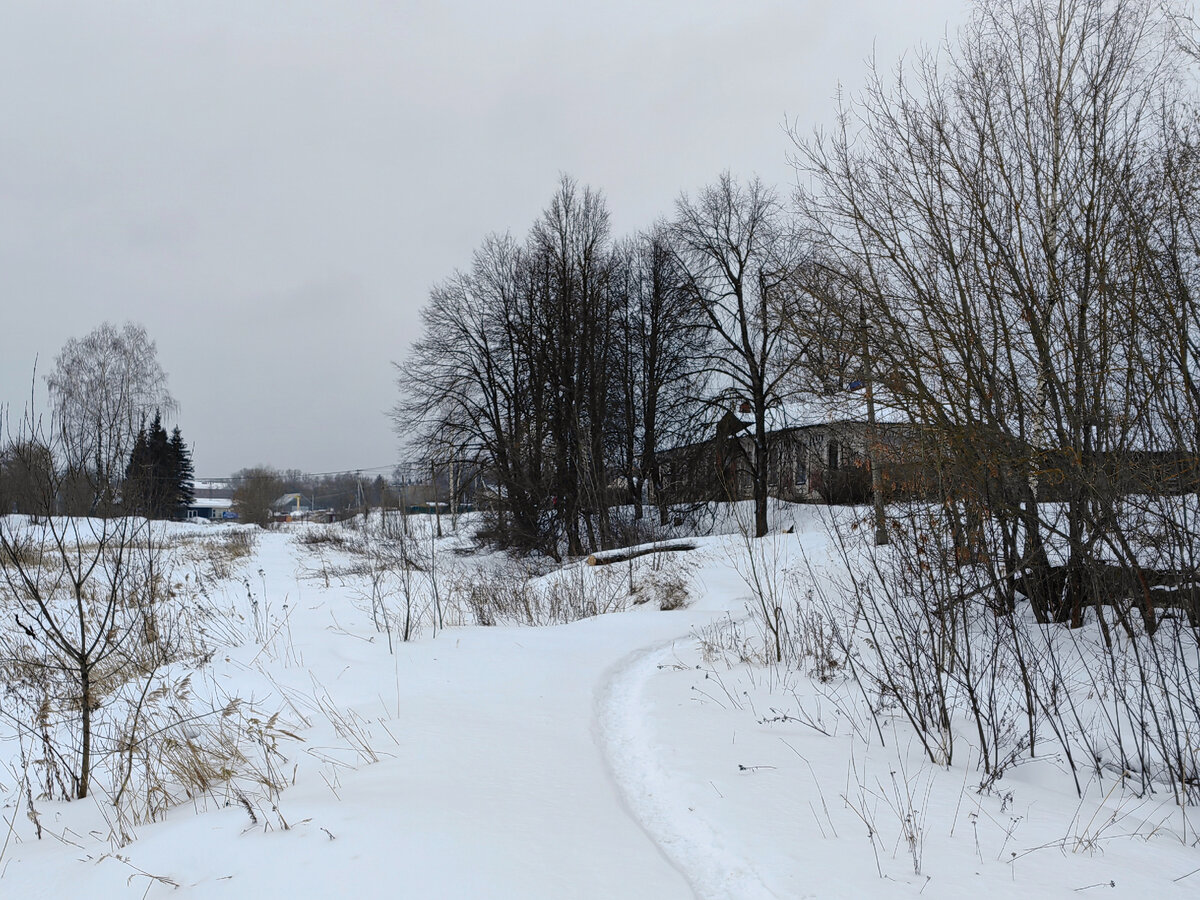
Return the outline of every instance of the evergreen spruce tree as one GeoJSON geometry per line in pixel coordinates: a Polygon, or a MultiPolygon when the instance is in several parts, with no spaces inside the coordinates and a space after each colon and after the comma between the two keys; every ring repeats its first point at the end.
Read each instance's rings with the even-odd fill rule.
{"type": "Polygon", "coordinates": [[[129,460],[125,470],[125,477],[122,488],[122,503],[127,513],[150,516],[150,499],[153,465],[149,436],[143,421],[132,447],[129,460]]]}
{"type": "Polygon", "coordinates": [[[129,512],[157,519],[171,518],[180,515],[193,498],[193,468],[189,451],[177,426],[169,437],[161,421],[161,415],[157,413],[148,430],[143,425],[134,443],[126,469],[123,493],[125,507],[129,512]]]}
{"type": "Polygon", "coordinates": [[[148,437],[151,464],[149,488],[149,517],[159,519],[172,517],[173,513],[170,451],[168,434],[162,425],[160,415],[157,410],[148,437]]]}
{"type": "Polygon", "coordinates": [[[173,501],[176,512],[181,515],[194,498],[194,469],[189,449],[182,439],[180,428],[176,426],[172,432],[169,445],[171,468],[171,481],[174,491],[173,501]]]}

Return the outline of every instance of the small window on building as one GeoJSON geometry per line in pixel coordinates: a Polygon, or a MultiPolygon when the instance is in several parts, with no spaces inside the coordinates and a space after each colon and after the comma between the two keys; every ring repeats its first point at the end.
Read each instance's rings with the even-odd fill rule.
{"type": "Polygon", "coordinates": [[[828,455],[827,468],[830,470],[835,470],[839,468],[839,446],[836,440],[831,440],[828,445],[828,455]]]}
{"type": "Polygon", "coordinates": [[[794,482],[797,487],[804,487],[807,485],[808,477],[806,461],[802,456],[798,456],[795,462],[795,473],[794,482]]]}

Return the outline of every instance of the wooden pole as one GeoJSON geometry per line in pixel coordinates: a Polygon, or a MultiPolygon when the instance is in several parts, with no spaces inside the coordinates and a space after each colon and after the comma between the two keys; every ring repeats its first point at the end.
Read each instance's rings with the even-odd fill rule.
{"type": "Polygon", "coordinates": [[[877,451],[878,438],[873,391],[874,383],[872,360],[864,304],[860,302],[860,328],[862,336],[867,413],[866,449],[871,473],[875,528],[875,545],[880,546],[889,544],[889,536],[887,528],[883,492],[882,473],[877,451]]]}

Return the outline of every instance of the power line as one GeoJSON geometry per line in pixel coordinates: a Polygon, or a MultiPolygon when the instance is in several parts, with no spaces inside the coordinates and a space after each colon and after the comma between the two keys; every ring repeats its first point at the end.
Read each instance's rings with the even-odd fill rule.
{"type": "MultiPolygon", "coordinates": [[[[395,464],[372,467],[363,467],[341,470],[322,472],[302,472],[301,476],[306,478],[332,476],[337,475],[352,475],[361,473],[390,471],[404,466],[395,464]]],[[[228,481],[233,479],[237,476],[235,474],[216,476],[195,476],[195,481],[228,481]]]]}

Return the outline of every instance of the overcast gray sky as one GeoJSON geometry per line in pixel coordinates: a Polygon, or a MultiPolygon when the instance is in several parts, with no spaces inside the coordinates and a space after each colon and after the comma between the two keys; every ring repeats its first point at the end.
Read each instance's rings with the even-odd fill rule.
{"type": "Polygon", "coordinates": [[[936,43],[967,15],[965,1],[652,0],[581,5],[543,0],[444,3],[426,2],[207,0],[201,2],[5,0],[0,11],[0,402],[21,406],[37,355],[43,375],[64,342],[107,320],[140,322],[156,340],[199,475],[217,476],[258,462],[318,472],[392,465],[398,445],[385,414],[397,397],[391,361],[403,359],[430,286],[462,266],[487,232],[508,230],[523,236],[564,172],[605,191],[617,235],[632,232],[671,210],[680,190],[696,190],[726,168],[786,188],[792,180],[783,123],[794,118],[805,128],[830,120],[836,86],[859,87],[872,49],[886,66],[918,42],[936,43]]]}

